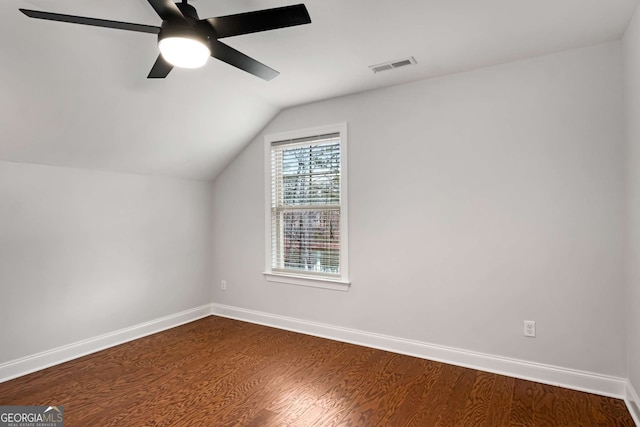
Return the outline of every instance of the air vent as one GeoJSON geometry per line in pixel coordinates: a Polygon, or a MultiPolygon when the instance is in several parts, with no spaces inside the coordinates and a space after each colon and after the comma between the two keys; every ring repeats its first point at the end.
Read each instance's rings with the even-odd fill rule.
{"type": "Polygon", "coordinates": [[[409,58],[400,59],[380,64],[369,66],[370,69],[375,73],[394,69],[410,65],[417,63],[414,57],[407,57],[409,58]]]}

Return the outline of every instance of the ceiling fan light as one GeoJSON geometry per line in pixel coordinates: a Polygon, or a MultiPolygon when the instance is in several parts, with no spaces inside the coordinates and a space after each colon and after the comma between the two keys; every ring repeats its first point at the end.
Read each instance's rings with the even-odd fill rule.
{"type": "Polygon", "coordinates": [[[196,38],[180,36],[163,37],[158,43],[159,49],[161,54],[166,61],[177,67],[188,68],[196,68],[204,66],[211,54],[210,50],[206,44],[196,38]]]}

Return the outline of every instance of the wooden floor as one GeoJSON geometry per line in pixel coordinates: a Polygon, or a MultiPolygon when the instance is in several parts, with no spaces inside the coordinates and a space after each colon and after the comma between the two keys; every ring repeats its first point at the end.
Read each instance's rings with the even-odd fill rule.
{"type": "Polygon", "coordinates": [[[0,384],[0,405],[64,405],[65,427],[110,426],[366,426],[634,426],[623,401],[454,366],[212,316],[198,321],[0,384]]]}

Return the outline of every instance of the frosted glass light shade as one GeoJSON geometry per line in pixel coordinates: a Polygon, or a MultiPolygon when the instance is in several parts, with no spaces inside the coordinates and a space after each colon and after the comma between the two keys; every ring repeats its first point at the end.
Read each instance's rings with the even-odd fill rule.
{"type": "Polygon", "coordinates": [[[182,37],[168,37],[160,39],[158,43],[160,52],[166,61],[177,67],[188,68],[196,68],[201,67],[205,64],[211,53],[208,47],[202,42],[194,38],[182,37]]]}

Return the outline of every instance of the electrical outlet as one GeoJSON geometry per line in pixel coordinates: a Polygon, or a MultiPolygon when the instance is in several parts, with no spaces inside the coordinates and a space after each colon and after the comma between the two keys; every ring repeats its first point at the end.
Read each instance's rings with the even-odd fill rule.
{"type": "Polygon", "coordinates": [[[534,337],[536,336],[536,332],[535,321],[524,320],[524,335],[527,337],[534,337]]]}
{"type": "Polygon", "coordinates": [[[222,291],[226,291],[227,289],[227,284],[226,280],[221,280],[221,284],[220,288],[222,291]]]}

